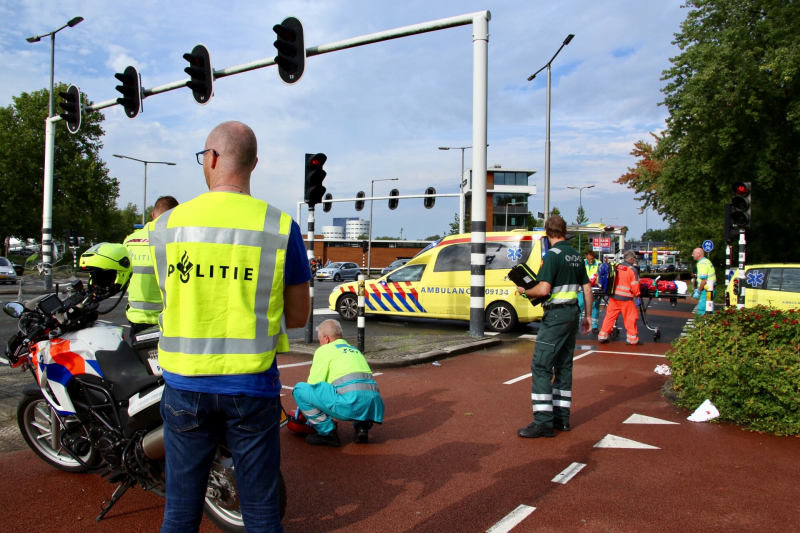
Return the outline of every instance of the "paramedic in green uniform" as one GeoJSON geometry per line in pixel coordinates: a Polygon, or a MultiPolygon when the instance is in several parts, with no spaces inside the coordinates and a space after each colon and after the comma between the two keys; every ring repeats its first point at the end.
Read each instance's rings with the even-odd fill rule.
{"type": "Polygon", "coordinates": [[[299,409],[316,432],[306,437],[306,442],[311,445],[337,447],[341,445],[334,420],[354,421],[354,443],[368,443],[368,431],[373,423],[383,423],[385,406],[369,366],[362,353],[342,338],[342,329],[338,321],[330,319],[321,323],[317,329],[320,346],[315,353],[307,382],[296,383],[293,396],[299,409]]]}
{"type": "Polygon", "coordinates": [[[590,319],[585,315],[581,324],[578,302],[578,292],[582,286],[586,309],[592,308],[593,298],[590,284],[582,258],[579,252],[566,243],[566,223],[560,216],[551,216],[545,223],[545,231],[551,247],[546,254],[537,278],[538,284],[526,291],[521,287],[517,287],[517,292],[531,299],[550,296],[543,305],[544,314],[536,341],[531,367],[532,371],[532,400],[534,420],[531,424],[518,430],[518,436],[526,438],[555,437],[554,429],[570,431],[569,421],[572,393],[572,379],[573,353],[579,324],[584,335],[590,330],[590,319]]]}

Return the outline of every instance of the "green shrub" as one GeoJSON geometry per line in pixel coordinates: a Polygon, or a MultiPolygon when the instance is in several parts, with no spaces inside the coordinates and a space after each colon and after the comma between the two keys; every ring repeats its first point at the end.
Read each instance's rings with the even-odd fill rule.
{"type": "Polygon", "coordinates": [[[800,310],[781,311],[773,308],[759,306],[743,310],[729,309],[695,320],[696,328],[686,337],[675,341],[667,356],[671,363],[673,387],[678,396],[678,405],[694,410],[706,399],[710,399],[720,412],[722,418],[747,426],[751,430],[779,435],[800,435],[800,310]]]}

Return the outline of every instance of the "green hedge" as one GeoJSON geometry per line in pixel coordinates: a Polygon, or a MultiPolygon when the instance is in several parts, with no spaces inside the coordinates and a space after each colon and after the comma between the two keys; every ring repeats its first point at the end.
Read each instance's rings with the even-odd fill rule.
{"type": "Polygon", "coordinates": [[[678,404],[691,410],[695,409],[707,398],[719,409],[722,418],[744,425],[752,430],[778,435],[800,435],[800,310],[781,311],[773,308],[759,306],[743,310],[729,309],[695,320],[696,328],[686,337],[675,341],[667,356],[672,365],[673,387],[678,396],[678,404]]]}

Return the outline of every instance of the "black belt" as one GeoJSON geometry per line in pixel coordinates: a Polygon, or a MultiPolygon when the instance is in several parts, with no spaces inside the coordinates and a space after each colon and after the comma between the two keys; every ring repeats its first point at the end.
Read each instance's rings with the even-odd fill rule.
{"type": "Polygon", "coordinates": [[[578,304],[562,303],[558,304],[554,304],[547,306],[543,307],[545,311],[549,310],[553,310],[565,308],[570,307],[577,307],[578,304]]]}

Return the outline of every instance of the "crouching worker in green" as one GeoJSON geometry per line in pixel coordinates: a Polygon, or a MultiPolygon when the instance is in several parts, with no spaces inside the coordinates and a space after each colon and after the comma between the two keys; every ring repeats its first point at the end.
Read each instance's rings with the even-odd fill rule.
{"type": "Polygon", "coordinates": [[[317,433],[306,436],[307,444],[337,447],[341,445],[334,420],[354,421],[354,441],[358,443],[368,443],[368,431],[374,423],[382,423],[385,409],[377,384],[372,378],[372,372],[362,353],[342,339],[341,324],[335,320],[326,320],[317,327],[320,348],[316,350],[307,383],[298,382],[293,391],[293,396],[299,409],[317,433]]]}

